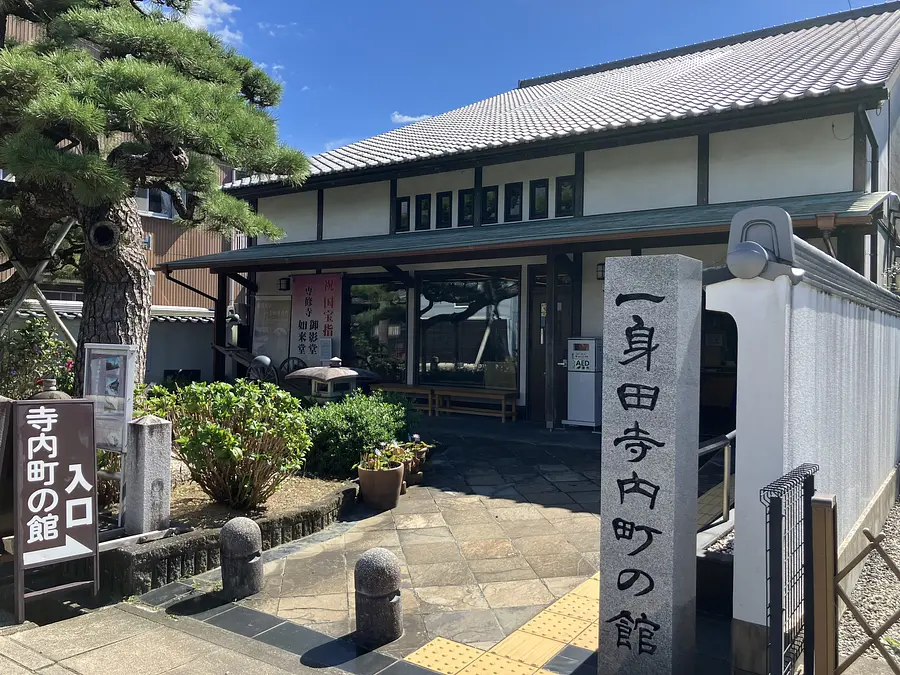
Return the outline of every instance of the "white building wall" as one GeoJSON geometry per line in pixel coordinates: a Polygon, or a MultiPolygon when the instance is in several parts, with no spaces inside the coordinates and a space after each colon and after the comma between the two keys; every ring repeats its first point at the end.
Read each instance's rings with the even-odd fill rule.
{"type": "Polygon", "coordinates": [[[505,184],[523,182],[523,221],[529,220],[530,198],[529,184],[531,180],[549,178],[549,219],[555,218],[556,186],[556,177],[573,175],[575,171],[575,154],[569,154],[537,159],[485,166],[482,173],[482,184],[486,187],[499,185],[499,215],[498,222],[504,222],[505,184]]]}
{"type": "MultiPolygon", "coordinates": [[[[316,240],[317,234],[317,191],[309,191],[285,195],[263,198],[258,200],[258,212],[284,230],[285,234],[283,238],[277,241],[283,242],[316,240]]],[[[261,235],[259,243],[267,243],[267,238],[261,235]]]]}
{"type": "Polygon", "coordinates": [[[690,205],[697,204],[697,137],[686,137],[677,139],[585,152],[584,214],[589,215],[690,205]]]}
{"type": "Polygon", "coordinates": [[[388,234],[390,227],[390,212],[389,208],[390,185],[389,180],[328,189],[324,193],[323,239],[329,239],[388,234]]]}
{"type": "Polygon", "coordinates": [[[459,218],[458,195],[459,190],[472,188],[474,184],[474,169],[463,170],[397,179],[397,197],[410,197],[410,229],[414,229],[415,205],[415,196],[423,194],[430,194],[432,198],[431,221],[430,225],[433,230],[436,224],[437,205],[436,198],[437,193],[441,192],[452,191],[452,226],[457,227],[459,218]]]}
{"type": "Polygon", "coordinates": [[[710,134],[709,202],[715,203],[847,191],[852,190],[853,152],[853,114],[846,114],[710,134]]]}

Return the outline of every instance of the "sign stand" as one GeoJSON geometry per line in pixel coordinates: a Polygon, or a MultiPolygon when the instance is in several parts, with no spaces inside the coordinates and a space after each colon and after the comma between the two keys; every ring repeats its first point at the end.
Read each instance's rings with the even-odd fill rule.
{"type": "Polygon", "coordinates": [[[94,406],[91,401],[75,400],[18,401],[10,403],[14,484],[14,575],[15,619],[18,624],[25,622],[25,604],[28,599],[90,586],[94,598],[99,593],[99,554],[96,452],[94,441],[94,406]],[[25,590],[25,571],[84,558],[93,558],[93,579],[32,591],[25,590]]]}

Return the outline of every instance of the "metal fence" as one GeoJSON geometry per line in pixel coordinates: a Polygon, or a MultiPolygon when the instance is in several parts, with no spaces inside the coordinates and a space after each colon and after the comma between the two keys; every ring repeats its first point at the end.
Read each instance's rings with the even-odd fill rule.
{"type": "Polygon", "coordinates": [[[804,672],[812,673],[814,669],[813,626],[813,596],[812,499],[815,492],[814,475],[820,467],[813,464],[803,464],[762,489],[760,493],[761,502],[766,506],[767,520],[767,598],[768,608],[767,623],[769,635],[768,658],[770,675],[790,675],[795,671],[803,655],[804,672]]]}

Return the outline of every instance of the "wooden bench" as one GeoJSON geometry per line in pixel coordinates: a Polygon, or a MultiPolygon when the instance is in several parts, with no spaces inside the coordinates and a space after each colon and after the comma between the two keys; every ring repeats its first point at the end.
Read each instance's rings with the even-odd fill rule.
{"type": "Polygon", "coordinates": [[[418,386],[395,383],[382,383],[373,385],[373,388],[381,391],[398,393],[406,396],[410,399],[412,407],[418,410],[427,411],[428,416],[432,416],[435,408],[434,389],[427,386],[418,386]]]}
{"type": "Polygon", "coordinates": [[[460,413],[496,417],[500,417],[503,423],[508,419],[516,422],[517,416],[516,399],[518,394],[513,390],[508,390],[465,388],[452,389],[448,388],[435,388],[434,393],[436,404],[436,414],[444,413],[460,413]],[[473,402],[485,402],[499,404],[499,409],[487,407],[476,407],[469,404],[473,402]]]}

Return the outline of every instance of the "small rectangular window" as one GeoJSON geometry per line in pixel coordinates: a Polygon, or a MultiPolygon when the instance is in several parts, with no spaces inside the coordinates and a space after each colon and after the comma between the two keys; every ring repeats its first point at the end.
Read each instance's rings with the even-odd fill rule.
{"type": "Polygon", "coordinates": [[[436,198],[436,227],[440,229],[449,228],[452,226],[452,192],[439,192],[436,198]]]}
{"type": "Polygon", "coordinates": [[[544,219],[549,217],[549,179],[539,179],[530,181],[530,194],[529,219],[544,219]]]}
{"type": "Polygon", "coordinates": [[[482,224],[492,224],[498,222],[499,206],[499,186],[488,186],[482,188],[482,224]]]}
{"type": "Polygon", "coordinates": [[[408,232],[410,229],[410,197],[402,197],[397,199],[396,204],[396,232],[408,232]]]}
{"type": "Polygon", "coordinates": [[[458,205],[458,226],[461,227],[474,225],[474,189],[459,190],[458,197],[459,202],[458,205]]]}
{"type": "Polygon", "coordinates": [[[157,188],[136,188],[135,195],[138,211],[151,214],[157,217],[166,218],[174,218],[174,209],[170,195],[157,188]]]}
{"type": "Polygon", "coordinates": [[[510,222],[521,221],[523,216],[523,183],[519,182],[506,184],[504,190],[504,222],[510,222]]]}
{"type": "Polygon", "coordinates": [[[563,176],[556,179],[556,192],[555,217],[565,217],[574,215],[574,202],[575,176],[563,176]]]}
{"type": "Polygon", "coordinates": [[[415,230],[419,231],[424,230],[429,230],[431,227],[431,194],[416,195],[416,205],[415,230]]]}

